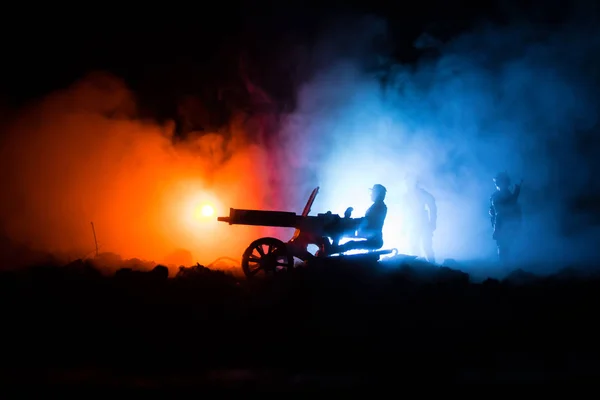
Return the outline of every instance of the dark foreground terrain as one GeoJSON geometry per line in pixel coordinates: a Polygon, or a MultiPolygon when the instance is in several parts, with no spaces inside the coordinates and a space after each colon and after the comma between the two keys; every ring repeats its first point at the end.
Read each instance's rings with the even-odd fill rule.
{"type": "Polygon", "coordinates": [[[475,285],[463,272],[445,268],[399,266],[385,271],[375,265],[354,265],[340,262],[300,269],[276,279],[250,282],[198,266],[181,270],[177,277],[168,278],[162,266],[150,272],[122,270],[112,277],[103,276],[89,263],[79,261],[62,268],[45,266],[1,274],[0,285],[2,312],[2,382],[20,385],[139,387],[257,389],[288,389],[377,385],[436,387],[449,382],[476,383],[594,381],[600,377],[598,310],[600,295],[600,279],[579,277],[573,270],[552,277],[536,278],[519,270],[503,281],[489,280],[475,285]]]}

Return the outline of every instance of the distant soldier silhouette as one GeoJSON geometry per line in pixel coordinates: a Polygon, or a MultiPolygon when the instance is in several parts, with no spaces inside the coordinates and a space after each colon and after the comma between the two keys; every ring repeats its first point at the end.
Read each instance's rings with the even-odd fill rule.
{"type": "Polygon", "coordinates": [[[433,235],[437,226],[437,207],[435,199],[433,195],[424,189],[420,187],[417,178],[411,174],[406,174],[405,179],[406,192],[403,197],[402,205],[402,209],[405,214],[404,223],[402,228],[407,235],[410,248],[413,255],[419,256],[424,252],[428,262],[435,263],[435,256],[433,248],[433,235]]]}
{"type": "MultiPolygon", "coordinates": [[[[339,252],[343,252],[356,249],[375,250],[380,249],[383,245],[383,236],[382,231],[387,213],[387,207],[384,201],[388,190],[382,184],[375,184],[371,190],[371,199],[373,203],[367,210],[358,227],[356,238],[367,239],[360,241],[350,241],[339,247],[339,252]]],[[[349,218],[353,209],[349,206],[344,215],[345,218],[349,218]]]]}
{"type": "Polygon", "coordinates": [[[511,255],[511,248],[516,235],[520,229],[521,219],[521,209],[518,200],[522,182],[515,185],[514,191],[510,191],[510,178],[506,172],[501,172],[494,177],[494,181],[496,188],[490,199],[489,215],[493,229],[493,238],[497,244],[498,258],[501,263],[506,263],[510,261],[511,255]]]}

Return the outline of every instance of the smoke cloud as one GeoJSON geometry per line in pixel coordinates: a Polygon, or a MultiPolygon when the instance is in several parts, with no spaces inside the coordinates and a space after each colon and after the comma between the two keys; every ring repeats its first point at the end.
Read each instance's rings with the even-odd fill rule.
{"type": "Polygon", "coordinates": [[[403,215],[400,205],[404,173],[417,174],[422,187],[436,196],[439,216],[433,244],[439,260],[494,260],[495,250],[488,213],[489,199],[494,190],[492,178],[498,172],[507,170],[515,184],[524,179],[521,200],[524,213],[524,229],[518,256],[521,262],[540,272],[571,263],[588,261],[594,256],[598,229],[597,211],[584,206],[582,201],[598,195],[598,187],[593,172],[596,168],[598,111],[599,31],[596,25],[579,20],[550,31],[525,23],[502,26],[487,24],[444,43],[439,40],[418,41],[437,46],[436,55],[415,65],[399,65],[372,49],[385,30],[385,22],[372,18],[361,18],[327,33],[311,55],[318,61],[311,79],[299,88],[297,111],[288,118],[282,134],[290,152],[295,152],[295,161],[305,167],[303,177],[323,188],[312,209],[319,212],[329,210],[341,214],[351,205],[359,215],[370,205],[368,188],[377,182],[388,187],[388,216],[384,230],[385,246],[411,254],[400,228],[411,216],[403,215]],[[385,72],[376,66],[386,64],[385,72]]]}
{"type": "Polygon", "coordinates": [[[300,212],[312,188],[322,186],[312,211],[341,213],[351,205],[359,215],[370,205],[368,188],[378,182],[388,187],[388,216],[384,230],[385,245],[410,254],[402,227],[411,218],[400,206],[405,173],[417,174],[422,187],[435,196],[439,214],[433,245],[439,259],[492,261],[496,254],[488,214],[489,198],[494,190],[492,178],[497,172],[507,170],[515,183],[524,178],[521,200],[524,213],[524,229],[518,255],[522,263],[546,272],[569,263],[587,262],[594,257],[599,220],[595,202],[600,192],[596,172],[598,106],[600,33],[597,26],[578,19],[551,31],[524,22],[502,26],[487,24],[445,42],[426,32],[417,45],[432,46],[432,55],[415,65],[396,64],[387,52],[388,27],[381,18],[345,18],[329,26],[314,46],[299,42],[293,55],[298,83],[294,112],[278,111],[266,90],[242,77],[260,112],[235,117],[226,132],[201,133],[174,143],[172,124],[159,125],[137,118],[135,96],[115,77],[97,73],[14,114],[3,113],[0,220],[4,235],[14,242],[69,258],[79,258],[95,251],[90,222],[94,222],[101,250],[170,264],[208,263],[220,256],[238,258],[250,241],[265,235],[289,239],[291,231],[231,226],[216,222],[216,215],[227,215],[229,207],[283,209],[300,212]],[[214,208],[214,215],[204,211],[206,204],[214,208]]]}
{"type": "Polygon", "coordinates": [[[249,141],[246,127],[237,121],[229,127],[227,136],[219,132],[192,135],[185,142],[172,140],[173,123],[160,126],[153,122],[136,119],[136,98],[118,78],[102,73],[93,73],[64,91],[52,94],[14,115],[4,126],[0,171],[2,186],[0,217],[4,235],[14,244],[26,245],[31,250],[50,253],[62,259],[73,259],[93,255],[95,248],[91,222],[94,223],[101,252],[117,253],[124,258],[133,258],[177,265],[199,262],[206,264],[224,255],[238,259],[249,242],[261,234],[260,228],[230,227],[215,220],[218,215],[228,215],[229,207],[261,208],[268,185],[264,151],[249,141]]]}

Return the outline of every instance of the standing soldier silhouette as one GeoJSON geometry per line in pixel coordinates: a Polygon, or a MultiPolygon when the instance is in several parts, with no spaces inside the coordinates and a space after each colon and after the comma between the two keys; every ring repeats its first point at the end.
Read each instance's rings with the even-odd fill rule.
{"type": "Polygon", "coordinates": [[[406,174],[405,179],[406,191],[403,198],[402,209],[405,214],[404,223],[402,229],[408,236],[408,240],[411,253],[416,256],[420,256],[423,251],[428,262],[435,263],[435,256],[433,248],[433,235],[436,229],[437,221],[437,207],[435,199],[433,195],[424,189],[420,187],[417,178],[411,174],[406,174]]]}
{"type": "Polygon", "coordinates": [[[513,192],[510,188],[511,185],[510,178],[506,172],[501,172],[494,177],[494,181],[496,188],[490,199],[490,204],[489,213],[493,231],[492,237],[496,241],[499,261],[503,264],[510,262],[512,255],[511,251],[516,236],[520,229],[521,221],[521,209],[518,200],[520,193],[522,181],[516,185],[513,192]]]}

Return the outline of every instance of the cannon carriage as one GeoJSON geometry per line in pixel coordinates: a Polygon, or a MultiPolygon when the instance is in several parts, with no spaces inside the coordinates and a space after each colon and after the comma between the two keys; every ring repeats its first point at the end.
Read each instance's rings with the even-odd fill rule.
{"type": "Polygon", "coordinates": [[[242,269],[247,278],[251,278],[261,272],[267,275],[271,275],[288,271],[294,268],[294,258],[305,262],[334,256],[345,257],[364,257],[377,262],[380,256],[394,252],[394,250],[371,250],[364,254],[348,255],[339,252],[339,241],[345,238],[360,238],[356,233],[363,218],[350,218],[350,211],[343,217],[330,212],[309,216],[313,204],[319,190],[318,186],[312,192],[301,215],[292,212],[238,209],[230,208],[230,214],[226,217],[218,217],[218,221],[225,222],[231,225],[244,225],[289,228],[295,228],[295,233],[289,241],[285,242],[273,237],[266,237],[260,238],[251,243],[242,255],[242,269]],[[308,245],[315,245],[319,248],[314,255],[308,251],[308,245]]]}

